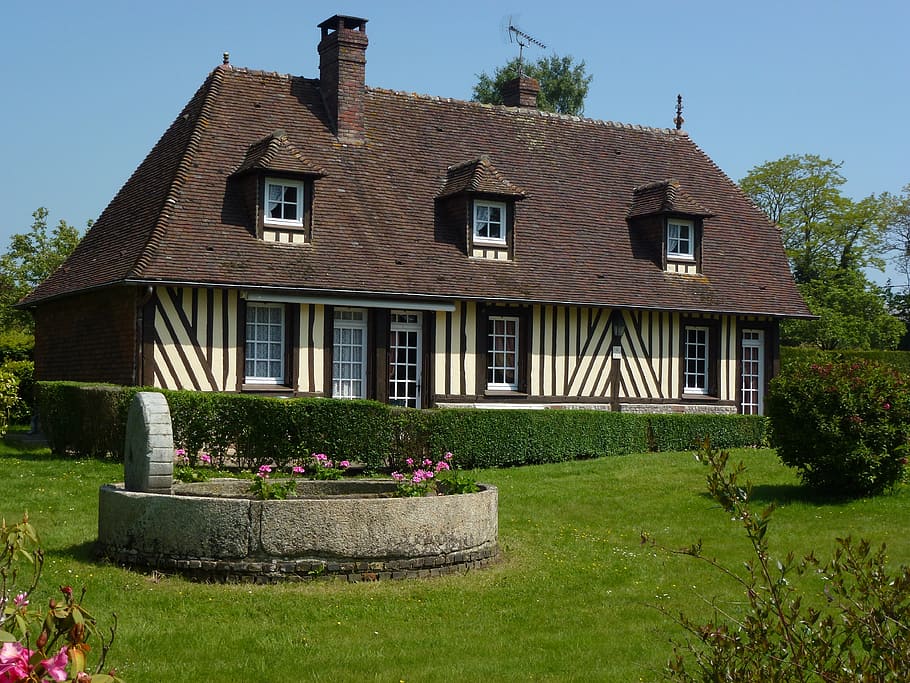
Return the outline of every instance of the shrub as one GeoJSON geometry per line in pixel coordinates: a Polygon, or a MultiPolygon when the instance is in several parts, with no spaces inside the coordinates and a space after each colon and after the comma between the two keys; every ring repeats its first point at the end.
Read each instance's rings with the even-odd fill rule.
{"type": "Polygon", "coordinates": [[[803,483],[829,495],[842,496],[874,495],[890,488],[900,480],[905,468],[910,432],[910,388],[903,377],[894,370],[870,361],[858,361],[804,365],[791,365],[772,381],[767,400],[773,443],[785,465],[796,468],[803,483]]]}
{"type": "Polygon", "coordinates": [[[16,424],[27,424],[33,414],[35,401],[34,394],[34,362],[29,360],[11,360],[0,364],[0,368],[13,374],[18,379],[18,401],[10,413],[10,422],[16,424]]]}
{"type": "Polygon", "coordinates": [[[19,401],[18,392],[18,381],[14,374],[0,366],[0,437],[5,434],[12,413],[19,401]]]}
{"type": "Polygon", "coordinates": [[[32,360],[35,340],[33,335],[22,331],[10,329],[0,332],[0,364],[9,361],[14,361],[32,360]]]}
{"type": "Polygon", "coordinates": [[[704,554],[700,542],[688,548],[672,552],[695,557],[716,568],[719,578],[729,578],[741,587],[745,599],[740,605],[718,608],[712,621],[703,625],[682,613],[675,618],[690,636],[687,643],[676,643],[666,672],[671,681],[783,681],[852,683],[862,681],[906,681],[910,675],[910,567],[902,566],[892,574],[887,568],[885,546],[873,551],[868,542],[838,539],[834,555],[825,565],[812,554],[797,562],[791,553],[785,559],[776,559],[770,554],[768,535],[774,505],[754,513],[749,503],[751,485],[738,483],[744,465],[727,471],[728,452],[717,452],[707,442],[698,456],[709,466],[708,491],[743,529],[752,549],[753,560],[745,564],[745,575],[704,554]],[[810,585],[807,581],[797,582],[792,578],[814,572],[825,584],[819,595],[811,595],[797,586],[810,585]]]}

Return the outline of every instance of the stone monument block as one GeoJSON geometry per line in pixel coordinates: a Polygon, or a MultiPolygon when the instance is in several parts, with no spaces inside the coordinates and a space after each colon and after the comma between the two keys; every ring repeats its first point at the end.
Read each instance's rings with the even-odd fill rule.
{"type": "Polygon", "coordinates": [[[163,394],[152,392],[139,392],[134,397],[130,406],[127,423],[124,463],[124,483],[127,491],[170,494],[173,484],[174,448],[172,425],[168,404],[163,394]]]}

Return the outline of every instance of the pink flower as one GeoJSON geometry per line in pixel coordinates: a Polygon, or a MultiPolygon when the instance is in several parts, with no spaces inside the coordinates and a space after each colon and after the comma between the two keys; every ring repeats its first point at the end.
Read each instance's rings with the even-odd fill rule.
{"type": "Polygon", "coordinates": [[[29,604],[28,595],[26,592],[21,592],[15,596],[13,600],[14,605],[19,609],[23,608],[29,604]]]}
{"type": "Polygon", "coordinates": [[[433,462],[429,459],[424,459],[422,463],[425,467],[427,467],[432,466],[433,462]]]}
{"type": "Polygon", "coordinates": [[[5,642],[0,648],[0,679],[3,683],[24,680],[28,677],[31,670],[29,663],[29,659],[32,654],[31,651],[25,648],[18,642],[5,642]]]}
{"type": "Polygon", "coordinates": [[[327,460],[327,456],[325,454],[321,453],[319,454],[314,454],[313,457],[318,461],[323,462],[327,460]]]}
{"type": "Polygon", "coordinates": [[[883,409],[887,411],[888,410],[890,410],[891,406],[891,404],[887,402],[886,401],[883,405],[883,409]]]}
{"type": "Polygon", "coordinates": [[[447,462],[443,461],[436,462],[435,470],[437,473],[443,470],[451,470],[450,466],[447,462]]]}
{"type": "Polygon", "coordinates": [[[405,462],[406,462],[407,465],[412,466],[414,465],[414,461],[413,458],[407,458],[405,462]]]}
{"type": "Polygon", "coordinates": [[[405,476],[399,472],[396,471],[391,473],[391,477],[397,481],[400,482],[404,480],[405,476]]]}
{"type": "Polygon", "coordinates": [[[271,466],[267,465],[261,465],[258,470],[257,475],[262,478],[268,478],[272,470],[271,466]]]}
{"type": "Polygon", "coordinates": [[[301,466],[294,466],[292,469],[292,474],[297,475],[301,475],[305,473],[305,469],[301,466]]]}
{"type": "Polygon", "coordinates": [[[212,460],[211,456],[207,453],[202,453],[199,458],[201,462],[208,464],[209,464],[213,461],[212,460]]]}
{"type": "Polygon", "coordinates": [[[42,660],[41,664],[45,669],[48,675],[55,681],[64,681],[68,678],[66,670],[68,659],[65,645],[59,651],[53,658],[42,660]]]}
{"type": "Polygon", "coordinates": [[[451,461],[453,457],[453,455],[451,452],[447,452],[444,456],[444,459],[447,461],[451,461]]]}
{"type": "Polygon", "coordinates": [[[344,460],[339,463],[340,468],[346,468],[350,467],[350,463],[348,460],[344,460]]]}
{"type": "Polygon", "coordinates": [[[176,455],[182,457],[186,455],[186,450],[182,448],[180,448],[176,450],[176,455]]]}

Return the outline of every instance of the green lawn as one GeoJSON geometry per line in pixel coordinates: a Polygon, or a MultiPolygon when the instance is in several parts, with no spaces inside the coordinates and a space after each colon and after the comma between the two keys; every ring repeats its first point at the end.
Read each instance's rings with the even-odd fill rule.
{"type": "MultiPolygon", "coordinates": [[[[705,469],[688,453],[648,454],[478,473],[478,479],[499,486],[501,562],[490,569],[437,579],[359,584],[324,582],[270,586],[193,584],[176,577],[157,577],[99,564],[91,556],[96,533],[97,489],[101,484],[123,479],[120,464],[55,459],[45,450],[32,450],[0,444],[0,515],[13,522],[27,509],[43,540],[48,556],[43,586],[47,598],[60,584],[87,585],[86,606],[104,623],[114,611],[119,617],[118,640],[109,660],[129,683],[171,681],[655,681],[671,650],[670,640],[685,635],[654,606],[708,615],[708,599],[719,598],[732,610],[743,597],[714,571],[692,558],[668,556],[639,543],[642,530],[672,548],[703,539],[705,551],[738,569],[749,555],[741,529],[705,495],[705,469]]],[[[757,503],[779,502],[772,524],[772,550],[783,557],[788,550],[828,557],[838,536],[849,535],[887,543],[893,564],[910,564],[910,487],[880,498],[837,504],[808,500],[771,450],[735,451],[733,460],[745,460],[757,503]]]]}

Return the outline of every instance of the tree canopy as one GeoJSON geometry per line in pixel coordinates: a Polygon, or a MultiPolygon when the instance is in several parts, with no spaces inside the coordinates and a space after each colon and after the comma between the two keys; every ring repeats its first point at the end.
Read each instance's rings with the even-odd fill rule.
{"type": "MultiPolygon", "coordinates": [[[[534,63],[523,63],[522,74],[536,79],[541,87],[538,97],[538,108],[542,110],[574,115],[581,115],[584,111],[584,102],[593,76],[587,75],[584,60],[574,64],[572,56],[559,56],[554,54],[540,59],[534,63]]],[[[503,100],[501,92],[503,84],[519,76],[519,59],[515,58],[502,67],[498,67],[491,76],[485,73],[478,74],[478,81],[473,90],[472,100],[490,104],[502,104],[503,100]]]]}
{"type": "Polygon", "coordinates": [[[888,198],[871,195],[857,202],[843,195],[840,189],[847,180],[840,171],[842,164],[814,155],[788,155],[778,160],[765,163],[752,169],[741,182],[741,187],[782,231],[782,237],[797,283],[807,283],[834,270],[854,270],[869,267],[883,268],[883,257],[887,247],[886,237],[892,215],[888,198]]]}
{"type": "Polygon", "coordinates": [[[15,234],[11,237],[8,250],[0,256],[0,330],[17,329],[30,332],[34,326],[30,313],[11,307],[51,274],[75,248],[81,237],[79,230],[61,219],[54,229],[49,229],[47,221],[48,211],[42,207],[33,212],[33,224],[27,233],[15,234]]]}
{"type": "Polygon", "coordinates": [[[886,293],[871,283],[864,274],[867,267],[883,269],[885,256],[896,248],[906,254],[905,272],[910,275],[910,185],[905,190],[907,196],[871,195],[855,202],[841,192],[846,179],[841,172],[842,164],[812,154],[788,156],[756,166],[741,182],[741,187],[780,229],[793,274],[810,309],[820,319],[813,321],[788,321],[782,325],[782,341],[792,345],[812,345],[824,349],[894,349],[907,329],[904,323],[890,312],[886,293]]]}

